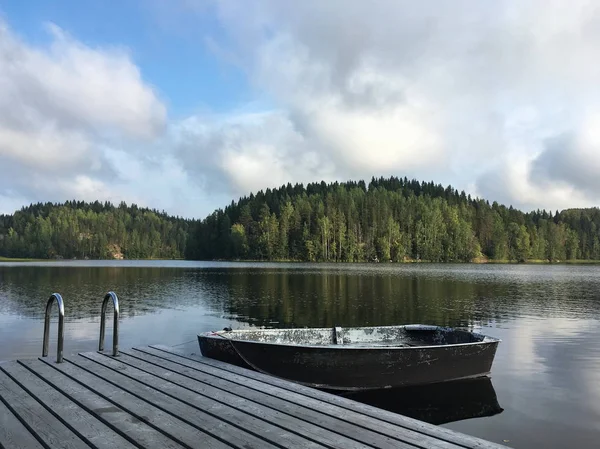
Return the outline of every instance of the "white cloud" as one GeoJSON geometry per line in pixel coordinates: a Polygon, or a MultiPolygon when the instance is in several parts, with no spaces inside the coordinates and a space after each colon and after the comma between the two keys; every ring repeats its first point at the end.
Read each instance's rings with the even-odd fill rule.
{"type": "Polygon", "coordinates": [[[3,118],[10,117],[13,125],[23,128],[37,127],[40,121],[46,121],[60,128],[68,129],[86,127],[99,131],[106,126],[112,130],[143,137],[153,137],[159,132],[166,118],[166,110],[151,88],[142,81],[139,70],[124,50],[116,48],[90,48],[73,39],[56,25],[47,25],[52,40],[48,48],[35,48],[21,41],[4,25],[0,23],[0,55],[2,62],[0,73],[0,85],[3,93],[0,97],[3,118]]]}
{"type": "Polygon", "coordinates": [[[182,161],[182,166],[202,189],[210,194],[217,192],[233,195],[246,195],[253,191],[269,187],[275,187],[300,179],[318,181],[322,179],[334,180],[336,175],[326,155],[322,155],[310,149],[310,144],[294,125],[286,114],[275,111],[264,113],[241,113],[226,117],[210,116],[195,116],[173,125],[165,144],[174,146],[176,157],[182,161]]]}
{"type": "Polygon", "coordinates": [[[50,44],[46,47],[32,46],[19,38],[4,23],[0,22],[0,165],[2,172],[0,179],[0,198],[4,199],[0,208],[2,212],[13,212],[15,197],[22,201],[21,205],[33,201],[62,201],[73,198],[87,200],[119,200],[133,197],[130,185],[124,187],[117,173],[127,167],[116,167],[107,150],[113,146],[134,147],[136,142],[145,141],[159,136],[166,125],[166,109],[154,92],[142,79],[139,70],[122,48],[93,48],[76,41],[55,25],[48,25],[50,44]]]}
{"type": "MultiPolygon", "coordinates": [[[[515,0],[486,3],[472,1],[421,3],[402,1],[304,1],[257,0],[242,9],[237,2],[225,0],[212,2],[227,37],[219,40],[211,36],[211,48],[245,70],[257,89],[268,94],[278,108],[280,120],[271,124],[269,133],[286,134],[274,144],[268,135],[258,138],[247,123],[244,137],[237,134],[237,127],[219,125],[219,136],[238,135],[234,151],[216,146],[218,157],[229,154],[231,161],[225,168],[230,182],[239,187],[265,187],[280,178],[265,173],[279,174],[289,182],[313,180],[319,173],[297,162],[299,153],[309,153],[328,164],[328,173],[339,179],[394,174],[447,182],[481,195],[529,209],[595,205],[600,199],[595,183],[600,142],[587,136],[589,114],[600,107],[600,90],[596,81],[600,72],[600,8],[589,2],[534,1],[527,3],[515,0]],[[546,145],[565,133],[572,135],[574,144],[549,151],[546,145]],[[574,170],[564,174],[566,160],[574,170]],[[576,176],[580,168],[586,176],[576,176]]],[[[262,122],[254,125],[264,131],[262,122]]]]}
{"type": "Polygon", "coordinates": [[[0,164],[7,175],[0,179],[0,196],[32,200],[61,200],[80,195],[90,199],[128,200],[186,215],[202,216],[236,196],[290,182],[345,180],[392,174],[452,184],[471,193],[527,209],[598,205],[599,200],[600,144],[597,127],[600,104],[600,9],[594,3],[530,0],[431,2],[338,0],[308,1],[255,0],[243,8],[231,0],[187,0],[180,2],[186,20],[171,22],[190,25],[196,12],[200,24],[216,18],[220,26],[199,28],[219,31],[197,40],[198,46],[207,44],[224,63],[234,64],[246,74],[258,98],[271,102],[270,110],[235,110],[219,115],[208,112],[169,122],[166,108],[123,47],[89,47],[53,25],[49,26],[50,45],[40,47],[25,42],[4,25],[0,25],[0,164]],[[47,179],[59,172],[62,181],[49,185],[47,179]]]}
{"type": "Polygon", "coordinates": [[[8,127],[0,127],[0,156],[20,163],[34,169],[68,170],[82,162],[88,154],[91,144],[83,133],[64,130],[59,130],[52,126],[41,124],[34,130],[21,130],[8,127]]]}

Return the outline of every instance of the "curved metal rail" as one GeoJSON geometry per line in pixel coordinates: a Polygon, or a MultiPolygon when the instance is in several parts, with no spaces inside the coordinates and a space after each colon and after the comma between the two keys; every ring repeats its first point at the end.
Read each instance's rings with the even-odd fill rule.
{"type": "Polygon", "coordinates": [[[114,292],[110,291],[105,296],[102,303],[101,312],[100,332],[99,345],[99,351],[103,351],[104,349],[105,330],[106,320],[106,312],[108,301],[112,299],[113,304],[114,308],[113,329],[113,349],[112,356],[118,356],[119,352],[118,345],[118,337],[119,315],[119,308],[118,297],[114,292]]]}
{"type": "Polygon", "coordinates": [[[54,301],[57,301],[59,315],[58,324],[57,362],[62,364],[63,360],[64,326],[64,304],[61,295],[57,293],[53,293],[49,298],[46,306],[44,323],[43,346],[42,357],[46,357],[48,354],[49,337],[50,323],[50,314],[54,301]]]}

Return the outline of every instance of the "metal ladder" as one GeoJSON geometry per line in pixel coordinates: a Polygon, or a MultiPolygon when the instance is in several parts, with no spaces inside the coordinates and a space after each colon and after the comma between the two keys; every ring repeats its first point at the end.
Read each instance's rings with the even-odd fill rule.
{"type": "Polygon", "coordinates": [[[64,324],[64,303],[61,295],[57,293],[53,293],[49,298],[46,307],[44,325],[43,344],[42,357],[47,357],[48,353],[50,320],[50,314],[54,301],[57,301],[59,315],[58,330],[57,359],[57,363],[62,363],[63,361],[64,324]]]}
{"type": "Polygon", "coordinates": [[[119,353],[118,346],[119,334],[118,336],[119,326],[119,304],[117,295],[114,292],[110,291],[105,296],[103,300],[101,310],[100,332],[98,352],[102,352],[104,349],[105,326],[106,318],[106,311],[109,300],[112,300],[114,308],[113,321],[113,348],[112,355],[117,357],[119,353]]]}
{"type": "MultiPolygon", "coordinates": [[[[49,298],[46,305],[44,324],[43,342],[42,357],[48,357],[50,322],[50,315],[54,302],[56,301],[58,308],[59,317],[58,322],[58,333],[57,354],[56,363],[63,363],[64,333],[64,302],[61,295],[57,293],[53,293],[49,298]]],[[[98,351],[102,352],[104,347],[106,316],[106,310],[108,305],[108,301],[112,300],[114,309],[113,324],[113,343],[112,356],[118,356],[119,352],[118,346],[119,338],[118,332],[119,330],[119,304],[117,295],[111,291],[104,296],[101,308],[100,331],[98,351]]]]}

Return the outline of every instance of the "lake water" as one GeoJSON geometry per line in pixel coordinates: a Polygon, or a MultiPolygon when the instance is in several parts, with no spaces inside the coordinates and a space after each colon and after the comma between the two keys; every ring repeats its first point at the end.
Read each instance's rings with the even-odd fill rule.
{"type": "MultiPolygon", "coordinates": [[[[173,261],[78,261],[37,263],[0,263],[0,360],[39,356],[41,350],[44,307],[51,292],[62,293],[66,308],[65,354],[96,350],[101,299],[109,289],[119,294],[121,311],[120,344],[123,348],[148,344],[178,345],[183,350],[198,353],[196,334],[229,326],[240,328],[255,326],[280,327],[352,326],[418,323],[467,327],[502,339],[494,363],[491,380],[401,390],[357,399],[516,448],[561,448],[565,447],[598,448],[600,438],[600,266],[493,265],[367,265],[208,263],[173,261]]],[[[52,325],[50,354],[55,354],[56,324],[52,325]]],[[[112,339],[107,328],[107,348],[112,339]]]]}

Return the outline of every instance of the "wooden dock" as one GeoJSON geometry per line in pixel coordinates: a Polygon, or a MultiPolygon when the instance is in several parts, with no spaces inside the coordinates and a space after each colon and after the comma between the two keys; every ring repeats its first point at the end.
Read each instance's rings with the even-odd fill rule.
{"type": "Polygon", "coordinates": [[[499,449],[503,446],[422,422],[320,391],[206,358],[184,355],[164,346],[150,346],[124,351],[117,357],[91,352],[68,357],[61,364],[45,358],[0,363],[0,449],[47,448],[189,448],[342,448],[347,449],[370,448],[462,448],[499,449]]]}

